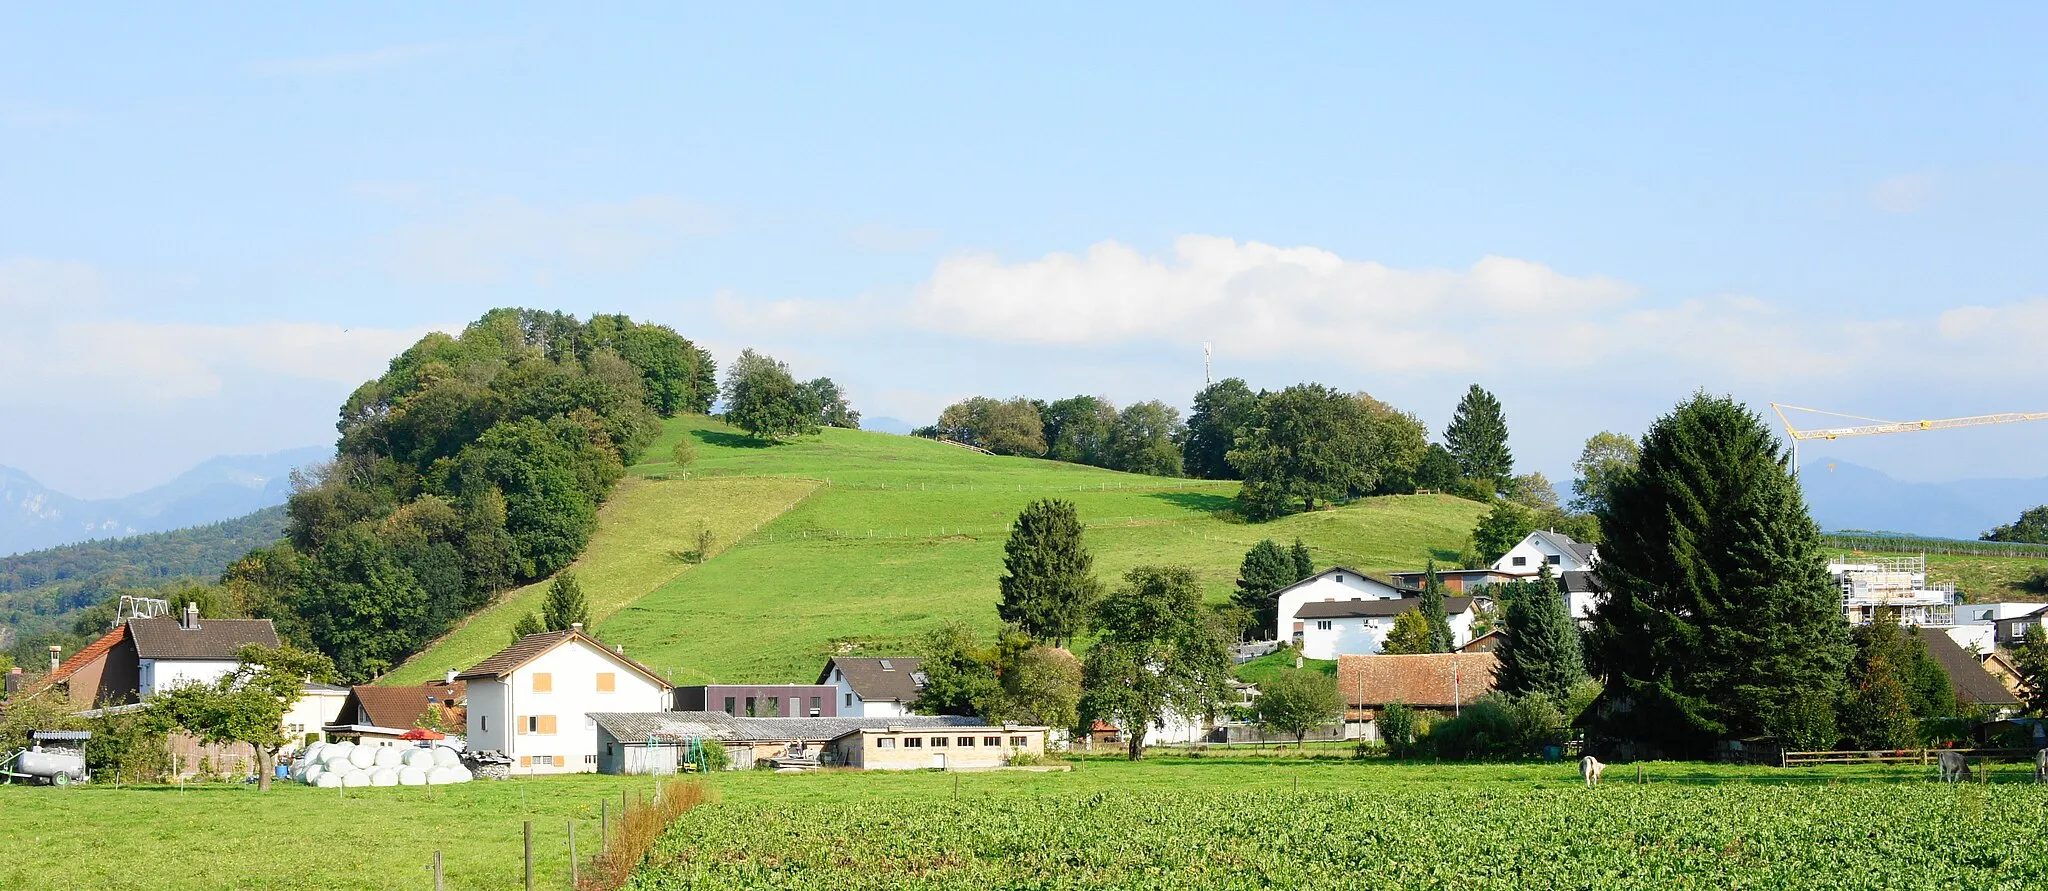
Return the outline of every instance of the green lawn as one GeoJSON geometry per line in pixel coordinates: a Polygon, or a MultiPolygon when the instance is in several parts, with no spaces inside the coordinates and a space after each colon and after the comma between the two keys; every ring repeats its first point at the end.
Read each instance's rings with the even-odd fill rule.
{"type": "Polygon", "coordinates": [[[2039,844],[2048,788],[2032,784],[2030,765],[2002,765],[1988,785],[1942,786],[1918,767],[1782,769],[1670,763],[1643,764],[1647,785],[1635,785],[1633,765],[1615,765],[1602,788],[1583,789],[1573,764],[1439,765],[1339,760],[1212,757],[1136,763],[1087,759],[1073,773],[718,775],[719,802],[685,814],[635,876],[636,889],[984,889],[1727,888],[2037,888],[2048,882],[2048,851],[2039,844]]]}
{"type": "Polygon", "coordinates": [[[331,790],[284,783],[265,794],[240,785],[114,788],[96,785],[63,788],[0,786],[0,888],[123,891],[398,889],[430,889],[432,854],[442,851],[449,891],[498,891],[522,886],[522,823],[534,822],[537,887],[565,888],[568,879],[567,822],[576,821],[580,855],[598,840],[600,800],[617,815],[623,791],[651,795],[652,779],[590,775],[515,782],[481,782],[434,788],[419,787],[331,790]]]}
{"type": "MultiPolygon", "coordinates": [[[[673,418],[602,511],[600,528],[576,567],[593,602],[596,634],[684,684],[714,681],[809,681],[829,652],[901,652],[928,630],[955,619],[993,629],[1003,542],[1015,513],[1034,498],[1059,497],[1077,502],[1104,582],[1141,563],[1180,563],[1196,567],[1214,600],[1228,598],[1242,554],[1261,538],[1304,539],[1320,562],[1371,571],[1415,567],[1457,551],[1482,511],[1481,505],[1440,495],[1379,498],[1263,524],[1243,524],[1230,512],[1236,484],[1147,477],[1052,461],[988,456],[929,440],[837,428],[768,447],[711,417],[673,418]],[[719,537],[715,555],[703,565],[687,565],[678,555],[708,523],[719,537]],[[692,438],[699,458],[685,469],[666,460],[679,438],[692,438]]],[[[379,682],[414,684],[478,662],[505,644],[519,615],[538,608],[546,585],[535,585],[509,595],[379,682]]]]}
{"type": "MultiPolygon", "coordinates": [[[[1263,683],[1278,674],[1294,668],[1295,652],[1292,648],[1285,648],[1236,666],[1233,673],[1239,680],[1256,684],[1263,683]]],[[[1338,660],[1302,659],[1302,669],[1317,671],[1333,677],[1337,674],[1338,660]]]]}

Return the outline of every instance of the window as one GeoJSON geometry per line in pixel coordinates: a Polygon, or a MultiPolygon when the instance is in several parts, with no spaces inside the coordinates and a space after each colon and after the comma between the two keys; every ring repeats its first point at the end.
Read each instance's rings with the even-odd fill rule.
{"type": "Polygon", "coordinates": [[[847,691],[844,695],[844,703],[845,707],[852,707],[853,703],[853,694],[847,691]]]}
{"type": "Polygon", "coordinates": [[[973,747],[975,744],[975,738],[970,736],[961,736],[956,739],[956,745],[962,747],[973,747]]]}
{"type": "Polygon", "coordinates": [[[874,741],[876,748],[883,749],[891,749],[896,748],[896,739],[889,737],[876,737],[874,741]]]}
{"type": "Polygon", "coordinates": [[[750,696],[745,698],[745,716],[756,716],[757,712],[757,697],[750,696]]]}
{"type": "Polygon", "coordinates": [[[724,698],[724,706],[723,711],[729,715],[736,715],[736,698],[729,696],[724,698]]]}
{"type": "Polygon", "coordinates": [[[982,745],[988,747],[999,747],[1002,743],[1002,738],[998,736],[988,736],[982,738],[982,745]]]}
{"type": "Polygon", "coordinates": [[[561,767],[566,766],[566,760],[565,756],[557,755],[552,758],[552,765],[556,767],[561,767]]]}
{"type": "Polygon", "coordinates": [[[821,716],[821,697],[815,696],[809,697],[809,717],[817,717],[821,716]]]}
{"type": "Polygon", "coordinates": [[[766,714],[770,716],[781,716],[780,697],[776,696],[766,697],[766,714]]]}
{"type": "Polygon", "coordinates": [[[488,715],[479,715],[480,731],[489,731],[488,720],[488,715]]]}
{"type": "Polygon", "coordinates": [[[1518,556],[1513,558],[1512,565],[1517,566],[1526,566],[1527,562],[1527,558],[1524,556],[1518,556]]]}
{"type": "Polygon", "coordinates": [[[593,754],[584,756],[584,764],[593,764],[593,765],[597,763],[597,756],[593,754]]]}
{"type": "Polygon", "coordinates": [[[537,734],[552,735],[557,732],[557,721],[555,716],[527,716],[525,727],[522,732],[537,734]]]}
{"type": "Polygon", "coordinates": [[[1012,736],[1009,738],[1011,747],[1024,747],[1028,746],[1028,738],[1024,736],[1012,736]]]}
{"type": "Polygon", "coordinates": [[[1332,622],[1327,620],[1320,620],[1316,622],[1317,630],[1322,631],[1327,631],[1332,629],[1332,622]]]}
{"type": "Polygon", "coordinates": [[[1335,581],[1340,584],[1344,582],[1344,576],[1340,574],[1335,576],[1335,581]]]}
{"type": "Polygon", "coordinates": [[[904,748],[923,748],[924,739],[920,737],[908,737],[903,740],[904,748]]]}
{"type": "Polygon", "coordinates": [[[1561,565],[1561,555],[1548,555],[1546,558],[1547,562],[1552,565],[1561,565]]]}
{"type": "Polygon", "coordinates": [[[948,738],[941,736],[935,736],[930,739],[930,745],[935,748],[948,746],[948,738]]]}
{"type": "Polygon", "coordinates": [[[605,755],[608,756],[614,754],[613,744],[608,743],[606,744],[605,755]]]}
{"type": "Polygon", "coordinates": [[[550,673],[535,673],[532,677],[532,692],[537,693],[549,693],[552,689],[552,678],[550,673]]]}
{"type": "Polygon", "coordinates": [[[883,671],[894,671],[895,669],[891,660],[885,659],[879,661],[880,666],[883,671]]]}
{"type": "Polygon", "coordinates": [[[611,693],[616,691],[616,674],[611,672],[601,672],[596,675],[596,690],[600,693],[611,693]]]}

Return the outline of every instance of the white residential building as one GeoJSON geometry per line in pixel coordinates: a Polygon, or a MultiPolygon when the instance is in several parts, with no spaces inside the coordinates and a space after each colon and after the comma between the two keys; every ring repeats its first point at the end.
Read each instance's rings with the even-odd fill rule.
{"type": "MultiPolygon", "coordinates": [[[[1420,597],[1412,596],[1398,599],[1362,599],[1308,602],[1298,608],[1295,620],[1305,627],[1299,637],[1304,658],[1329,660],[1344,655],[1373,655],[1381,652],[1398,616],[1402,613],[1420,608],[1420,597]]],[[[1472,596],[1445,596],[1445,608],[1455,648],[1470,642],[1475,615],[1472,596]]]]}
{"type": "Polygon", "coordinates": [[[1492,569],[1503,574],[1522,577],[1539,575],[1543,565],[1548,565],[1553,576],[1560,576],[1567,572],[1593,571],[1597,562],[1597,549],[1594,545],[1577,541],[1563,534],[1544,530],[1537,530],[1532,532],[1494,563],[1492,569]]]}
{"type": "Polygon", "coordinates": [[[467,682],[467,741],[471,751],[498,751],[513,759],[512,774],[594,772],[598,765],[594,713],[651,712],[663,710],[671,687],[663,677],[584,633],[579,623],[570,630],[529,635],[456,677],[467,682]]]}
{"type": "Polygon", "coordinates": [[[837,715],[843,717],[892,717],[912,714],[910,705],[919,697],[926,683],[919,657],[858,657],[836,656],[828,659],[816,683],[836,687],[837,715]]]}
{"type": "Polygon", "coordinates": [[[1278,591],[1275,639],[1284,644],[1301,638],[1307,629],[1295,616],[1303,605],[1314,602],[1340,602],[1364,600],[1396,600],[1413,591],[1344,567],[1333,567],[1278,591]]]}
{"type": "Polygon", "coordinates": [[[280,643],[271,620],[200,619],[196,604],[188,604],[181,618],[137,618],[126,621],[126,635],[132,641],[136,668],[136,695],[146,701],[158,691],[189,683],[211,684],[240,666],[238,654],[244,646],[276,647],[280,643]]]}

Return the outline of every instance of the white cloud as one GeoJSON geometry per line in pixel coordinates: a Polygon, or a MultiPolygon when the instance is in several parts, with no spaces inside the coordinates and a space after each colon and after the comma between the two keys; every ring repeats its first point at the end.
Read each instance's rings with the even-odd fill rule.
{"type": "Polygon", "coordinates": [[[1874,184],[1869,191],[1868,200],[1873,207],[1886,213],[1899,214],[1914,213],[1927,207],[1936,197],[1939,184],[1938,178],[1933,173],[1917,173],[1889,177],[1874,184]]]}
{"type": "Polygon", "coordinates": [[[104,283],[98,271],[86,264],[73,261],[55,261],[26,256],[0,257],[0,309],[13,325],[32,323],[58,312],[74,312],[97,305],[104,298],[104,283]]]}
{"type": "Polygon", "coordinates": [[[428,279],[470,283],[488,283],[526,277],[545,277],[565,271],[610,270],[638,264],[678,240],[716,234],[724,229],[723,219],[712,209],[665,196],[647,196],[620,202],[589,203],[560,208],[547,208],[510,198],[489,201],[449,217],[406,226],[389,237],[389,253],[401,273],[428,279]]]}
{"type": "Polygon", "coordinates": [[[369,50],[263,62],[256,66],[260,73],[289,76],[326,76],[389,69],[448,52],[452,47],[446,44],[411,44],[392,46],[369,50]]]}

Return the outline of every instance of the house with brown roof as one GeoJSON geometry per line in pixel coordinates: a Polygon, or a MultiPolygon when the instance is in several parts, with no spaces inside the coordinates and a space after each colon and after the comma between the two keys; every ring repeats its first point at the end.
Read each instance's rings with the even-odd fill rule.
{"type": "Polygon", "coordinates": [[[239,652],[248,645],[275,647],[280,643],[271,620],[200,619],[196,604],[188,604],[181,617],[129,618],[63,662],[42,681],[43,689],[58,688],[77,709],[122,705],[149,699],[157,690],[187,683],[211,683],[239,666],[239,652]]]}
{"type": "MultiPolygon", "coordinates": [[[[1494,673],[1500,662],[1492,651],[1425,654],[1343,656],[1338,660],[1338,692],[1347,705],[1346,720],[1372,722],[1383,707],[1393,704],[1449,713],[1480,698],[1495,688],[1494,673]]],[[[1376,730],[1368,730],[1367,738],[1377,738],[1376,730]]]]}
{"type": "Polygon", "coordinates": [[[1929,653],[1947,674],[1952,689],[1959,703],[1981,706],[1992,710],[2017,709],[2021,700],[2003,683],[1987,671],[1982,661],[1958,645],[1949,635],[1934,629],[1915,629],[1911,631],[1924,642],[1929,653]]]}
{"type": "Polygon", "coordinates": [[[829,658],[816,684],[835,686],[838,700],[837,715],[845,717],[891,717],[911,714],[910,704],[918,698],[926,683],[921,667],[921,657],[858,657],[837,656],[829,658]]]}
{"type": "Polygon", "coordinates": [[[661,712],[669,699],[670,682],[650,668],[627,658],[621,648],[609,647],[585,633],[580,622],[567,630],[527,635],[451,680],[467,682],[467,744],[471,751],[498,751],[513,759],[512,774],[593,772],[598,768],[597,729],[593,713],[661,712]]]}
{"type": "Polygon", "coordinates": [[[437,722],[449,735],[461,736],[467,722],[465,702],[468,682],[456,680],[410,686],[381,686],[359,685],[350,688],[338,711],[322,729],[330,739],[354,742],[360,745],[411,745],[411,741],[401,739],[409,730],[437,722]]]}

